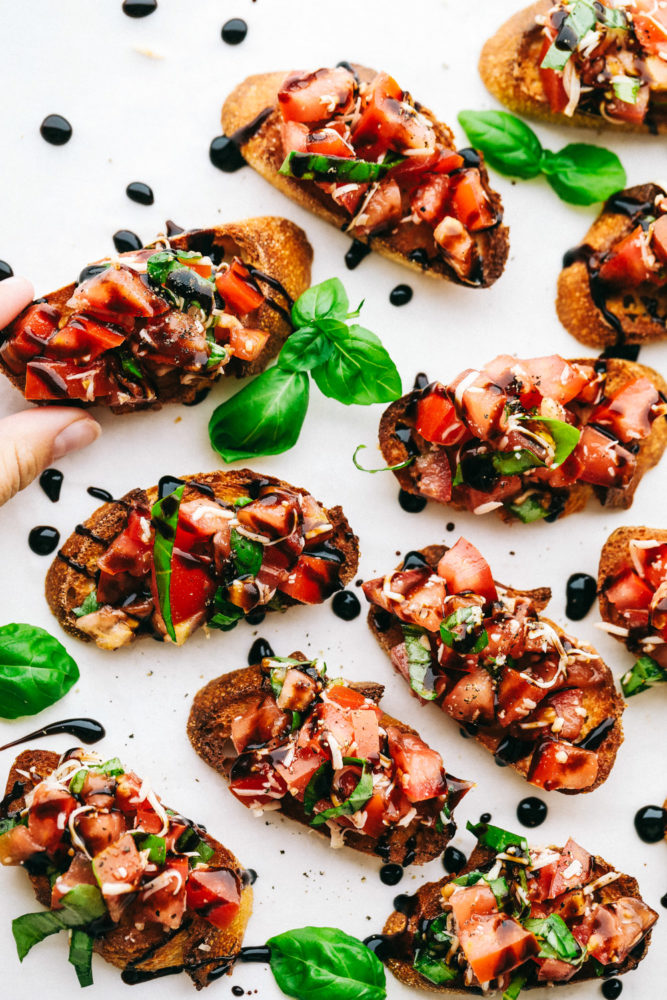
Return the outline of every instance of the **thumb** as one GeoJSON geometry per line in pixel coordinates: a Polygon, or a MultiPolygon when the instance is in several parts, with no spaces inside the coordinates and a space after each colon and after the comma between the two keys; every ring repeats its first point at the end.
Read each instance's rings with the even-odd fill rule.
{"type": "Polygon", "coordinates": [[[101,434],[101,428],[97,422],[80,410],[61,407],[46,407],[23,411],[0,420],[0,506],[34,480],[50,463],[93,442],[101,434]]]}

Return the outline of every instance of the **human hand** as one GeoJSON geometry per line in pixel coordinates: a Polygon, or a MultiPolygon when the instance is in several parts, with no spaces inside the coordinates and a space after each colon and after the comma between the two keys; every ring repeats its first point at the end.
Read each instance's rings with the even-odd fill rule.
{"type": "MultiPolygon", "coordinates": [[[[49,406],[30,409],[0,419],[0,506],[34,480],[45,468],[58,459],[95,441],[102,431],[100,425],[84,411],[78,408],[49,406]]],[[[0,330],[10,323],[33,299],[34,291],[30,282],[22,277],[10,277],[0,283],[0,330]]]]}

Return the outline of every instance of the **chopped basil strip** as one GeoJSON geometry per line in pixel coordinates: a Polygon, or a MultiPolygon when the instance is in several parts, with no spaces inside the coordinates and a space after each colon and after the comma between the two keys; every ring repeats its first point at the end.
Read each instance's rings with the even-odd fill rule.
{"type": "Polygon", "coordinates": [[[214,596],[214,613],[207,623],[208,627],[224,631],[228,631],[234,628],[240,619],[244,617],[243,609],[233,604],[226,598],[224,588],[219,586],[214,596]]]}
{"type": "Polygon", "coordinates": [[[371,162],[353,158],[304,153],[291,150],[279,170],[279,174],[304,180],[327,181],[343,181],[347,183],[360,184],[378,181],[401,159],[392,158],[381,163],[371,162]]]}
{"type": "Polygon", "coordinates": [[[646,690],[657,684],[667,682],[667,672],[657,662],[647,655],[642,655],[635,663],[631,670],[621,678],[621,687],[625,697],[630,697],[646,690]]]}
{"type": "Polygon", "coordinates": [[[241,534],[235,527],[231,529],[231,547],[237,577],[250,576],[256,576],[262,564],[263,552],[262,544],[241,534]]]}
{"type": "Polygon", "coordinates": [[[452,883],[463,886],[472,886],[483,880],[487,884],[494,894],[500,906],[509,895],[509,888],[506,879],[503,877],[493,879],[489,879],[487,874],[480,871],[476,870],[454,879],[452,883]]]}
{"type": "Polygon", "coordinates": [[[612,77],[611,81],[615,96],[620,101],[636,105],[641,87],[641,80],[638,78],[630,77],[623,75],[612,77]]]}
{"type": "Polygon", "coordinates": [[[519,504],[515,503],[510,503],[507,508],[524,523],[531,523],[549,516],[549,506],[544,506],[537,494],[532,494],[519,504]]]}
{"type": "Polygon", "coordinates": [[[440,628],[440,635],[444,644],[460,653],[478,655],[488,646],[488,635],[485,629],[479,628],[483,619],[482,609],[475,605],[459,609],[442,622],[440,628]]]}
{"type": "Polygon", "coordinates": [[[226,349],[215,341],[211,340],[209,343],[209,358],[207,364],[207,368],[213,368],[225,361],[228,357],[228,353],[226,349]]]}
{"type": "Polygon", "coordinates": [[[575,0],[570,14],[566,17],[559,30],[558,35],[548,50],[541,64],[541,68],[562,71],[566,66],[578,45],[585,35],[596,26],[597,16],[592,0],[575,0]]]}
{"type": "Polygon", "coordinates": [[[25,825],[20,817],[16,816],[9,816],[11,817],[0,818],[0,836],[8,832],[15,827],[19,825],[25,825]]]}
{"type": "Polygon", "coordinates": [[[12,929],[20,962],[24,959],[33,946],[47,937],[64,929],[84,926],[104,915],[107,911],[99,889],[91,885],[78,885],[62,898],[62,908],[56,911],[42,911],[26,914],[13,920],[12,929]]]}
{"type": "Polygon", "coordinates": [[[172,558],[180,505],[186,484],[182,485],[154,505],[151,511],[152,522],[155,527],[154,535],[153,554],[156,584],[159,606],[167,633],[172,640],[176,643],[176,635],[171,615],[170,591],[172,568],[172,558]]]}
{"type": "Polygon", "coordinates": [[[186,853],[190,855],[189,860],[190,867],[194,867],[199,863],[207,864],[214,855],[215,851],[206,841],[202,839],[193,827],[188,827],[180,836],[177,840],[175,846],[177,852],[182,853],[186,853]]]}
{"type": "Polygon", "coordinates": [[[70,782],[69,787],[70,794],[76,795],[80,794],[88,774],[89,773],[87,769],[81,769],[75,773],[70,782]]]}
{"type": "Polygon", "coordinates": [[[515,972],[511,978],[509,986],[504,992],[502,996],[502,1000],[517,1000],[520,993],[527,980],[528,976],[527,972],[515,972]]]}
{"type": "Polygon", "coordinates": [[[125,772],[124,768],[119,758],[115,757],[98,766],[96,766],[91,770],[113,776],[123,775],[125,772]]]}
{"type": "Polygon", "coordinates": [[[71,932],[68,961],[74,966],[80,987],[85,987],[93,985],[92,967],[93,937],[83,929],[74,928],[71,932]]]}
{"type": "Polygon", "coordinates": [[[433,681],[432,658],[428,633],[415,625],[401,624],[409,666],[409,677],[411,689],[422,698],[426,700],[433,700],[438,696],[433,686],[427,687],[425,682],[428,675],[433,681]],[[425,637],[427,646],[423,641],[425,637]]]}
{"type": "Polygon", "coordinates": [[[558,419],[527,415],[524,419],[532,423],[544,424],[553,442],[555,450],[553,461],[549,468],[557,468],[566,460],[576,447],[581,436],[581,431],[572,425],[558,419]]]}
{"type": "Polygon", "coordinates": [[[420,949],[416,951],[413,967],[418,973],[436,985],[447,983],[457,978],[459,972],[447,965],[445,959],[435,957],[427,950],[420,949]]]}
{"type": "Polygon", "coordinates": [[[476,836],[480,845],[499,853],[505,852],[509,846],[517,846],[525,853],[528,849],[528,843],[525,837],[485,823],[472,824],[468,822],[466,828],[476,836]]]}
{"type": "Polygon", "coordinates": [[[149,851],[148,858],[150,862],[161,865],[166,862],[166,842],[164,838],[153,834],[142,834],[136,838],[136,846],[139,851],[149,851]]]}
{"type": "Polygon", "coordinates": [[[94,588],[86,597],[80,606],[73,608],[74,615],[78,618],[96,612],[101,606],[97,600],[96,590],[94,588]]]}
{"type": "Polygon", "coordinates": [[[353,462],[356,468],[363,472],[372,474],[389,471],[397,471],[410,465],[414,460],[414,456],[392,466],[386,466],[379,468],[369,469],[362,466],[359,462],[357,458],[359,451],[366,449],[367,445],[361,444],[357,446],[353,455],[353,462]]]}
{"type": "Polygon", "coordinates": [[[540,466],[544,464],[535,453],[526,448],[510,452],[498,452],[496,451],[491,454],[491,461],[496,471],[501,475],[505,476],[516,475],[536,466],[540,466]]]}
{"type": "Polygon", "coordinates": [[[116,352],[119,361],[124,374],[136,379],[142,379],[143,375],[142,371],[137,362],[134,356],[126,345],[122,345],[116,352]]]}
{"type": "Polygon", "coordinates": [[[538,957],[549,958],[555,958],[572,964],[576,964],[583,960],[586,953],[580,946],[563,920],[558,914],[552,913],[546,919],[535,918],[537,919],[528,918],[523,921],[525,927],[539,939],[541,949],[538,957]]]}
{"type": "Polygon", "coordinates": [[[348,799],[338,805],[325,810],[315,816],[310,825],[315,827],[322,825],[331,819],[335,819],[341,816],[353,815],[364,807],[373,795],[373,777],[372,772],[366,770],[366,762],[355,758],[344,758],[344,763],[362,764],[362,772],[358,783],[348,799]]]}
{"type": "Polygon", "coordinates": [[[270,671],[270,682],[273,696],[277,701],[282,691],[287,671],[287,667],[272,667],[270,671]]]}
{"type": "Polygon", "coordinates": [[[456,970],[447,965],[446,958],[453,944],[453,939],[447,930],[447,914],[442,914],[427,922],[417,933],[416,938],[417,945],[413,965],[415,970],[434,984],[439,985],[456,979],[459,974],[456,970]]]}

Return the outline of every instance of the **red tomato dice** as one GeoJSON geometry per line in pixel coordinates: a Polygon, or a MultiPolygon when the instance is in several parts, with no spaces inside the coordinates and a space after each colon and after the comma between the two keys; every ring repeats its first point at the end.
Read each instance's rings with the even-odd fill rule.
{"type": "Polygon", "coordinates": [[[614,245],[601,265],[599,271],[599,276],[602,281],[615,286],[634,288],[645,282],[650,282],[654,275],[656,270],[653,258],[650,252],[647,234],[640,224],[627,236],[614,245]]]}
{"type": "Polygon", "coordinates": [[[230,266],[216,275],[215,281],[216,289],[224,301],[226,309],[238,315],[244,315],[257,309],[264,301],[264,295],[252,280],[250,273],[247,268],[239,258],[234,258],[230,266]]]}
{"type": "Polygon", "coordinates": [[[190,872],[187,882],[187,907],[199,913],[210,923],[221,930],[228,928],[239,912],[241,897],[241,885],[236,873],[227,868],[217,868],[195,869],[190,872]]]}
{"type": "Polygon", "coordinates": [[[650,432],[656,408],[661,406],[661,397],[653,383],[647,378],[641,377],[625,385],[606,402],[595,408],[589,422],[609,427],[618,438],[625,442],[640,440],[647,436],[650,432]]]}
{"type": "Polygon", "coordinates": [[[596,753],[556,740],[547,740],[540,744],[533,754],[527,778],[529,782],[548,791],[559,789],[576,789],[587,788],[596,781],[598,770],[598,758],[596,753]]]}
{"type": "Polygon", "coordinates": [[[93,360],[106,351],[118,346],[124,342],[126,335],[108,326],[83,315],[76,315],[71,317],[67,324],[56,331],[51,338],[48,345],[48,353],[49,357],[78,360],[84,358],[93,360]]]}
{"type": "Polygon", "coordinates": [[[429,389],[427,393],[419,398],[417,405],[416,428],[419,434],[431,443],[447,446],[459,444],[470,435],[466,426],[458,417],[455,405],[448,397],[444,386],[440,383],[434,383],[429,389]]]}
{"type": "Polygon", "coordinates": [[[491,199],[482,182],[480,171],[474,167],[463,170],[452,176],[449,192],[449,204],[453,214],[465,227],[470,233],[490,228],[498,222],[498,216],[492,204],[491,199]]]}
{"type": "Polygon", "coordinates": [[[447,785],[442,758],[439,753],[428,746],[414,733],[402,730],[395,726],[389,726],[387,730],[389,753],[397,767],[397,781],[408,800],[414,804],[445,795],[447,790],[447,785]]]}
{"type": "Polygon", "coordinates": [[[469,592],[480,595],[488,602],[497,601],[497,592],[490,568],[487,562],[478,550],[462,536],[452,548],[445,553],[438,564],[437,572],[445,580],[448,592],[454,594],[469,592]]]}

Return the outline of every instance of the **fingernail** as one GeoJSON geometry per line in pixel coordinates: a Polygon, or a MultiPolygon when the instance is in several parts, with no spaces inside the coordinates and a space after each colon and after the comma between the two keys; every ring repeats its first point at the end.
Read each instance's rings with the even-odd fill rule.
{"type": "Polygon", "coordinates": [[[71,424],[59,433],[54,442],[52,459],[56,460],[72,452],[80,449],[90,444],[98,438],[101,432],[101,427],[93,419],[83,418],[71,424]]]}

